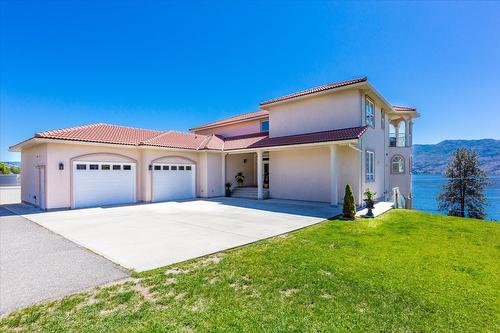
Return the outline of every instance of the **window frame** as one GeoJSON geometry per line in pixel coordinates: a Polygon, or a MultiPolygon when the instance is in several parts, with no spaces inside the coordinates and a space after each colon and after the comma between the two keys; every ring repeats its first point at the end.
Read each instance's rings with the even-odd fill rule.
{"type": "Polygon", "coordinates": [[[385,113],[384,109],[381,109],[381,129],[384,129],[385,131],[385,113]]]}
{"type": "Polygon", "coordinates": [[[365,124],[373,128],[375,128],[376,123],[375,118],[375,111],[376,113],[375,103],[370,97],[366,96],[365,97],[365,111],[364,109],[365,117],[365,124]],[[370,104],[373,106],[371,115],[369,116],[368,112],[367,112],[369,103],[370,104]],[[372,121],[372,123],[370,125],[369,120],[370,118],[372,121]]]}
{"type": "Polygon", "coordinates": [[[260,131],[263,132],[269,132],[269,119],[265,119],[267,120],[262,120],[260,123],[260,131]],[[264,123],[267,123],[267,129],[264,129],[263,126],[264,123]]]}
{"type": "Polygon", "coordinates": [[[390,162],[391,174],[405,174],[406,172],[406,163],[405,158],[401,155],[397,154],[392,156],[390,162]],[[402,171],[396,171],[395,172],[394,167],[395,159],[399,157],[402,164],[402,171]]]}
{"type": "Polygon", "coordinates": [[[374,182],[375,180],[375,152],[372,150],[366,150],[365,153],[365,180],[368,182],[374,182]],[[370,170],[370,155],[371,157],[371,173],[370,170]]]}

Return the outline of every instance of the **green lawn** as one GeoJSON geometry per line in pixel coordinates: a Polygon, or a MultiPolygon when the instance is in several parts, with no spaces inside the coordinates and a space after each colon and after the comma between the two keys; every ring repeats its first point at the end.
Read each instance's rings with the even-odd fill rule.
{"type": "Polygon", "coordinates": [[[239,332],[309,332],[358,331],[433,332],[437,331],[480,332],[500,330],[500,225],[496,223],[447,217],[411,211],[396,210],[375,219],[352,222],[332,220],[296,232],[216,255],[135,275],[130,281],[65,298],[59,301],[41,304],[12,314],[0,321],[0,331],[102,332],[125,331],[149,332],[196,331],[239,332]]]}

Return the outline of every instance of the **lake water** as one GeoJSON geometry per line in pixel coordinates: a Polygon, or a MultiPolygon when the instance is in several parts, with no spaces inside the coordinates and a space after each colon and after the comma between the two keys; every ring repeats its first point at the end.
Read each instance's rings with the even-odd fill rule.
{"type": "MultiPolygon", "coordinates": [[[[446,183],[447,179],[440,175],[413,175],[413,207],[416,209],[433,213],[442,214],[446,214],[446,212],[438,211],[437,206],[436,196],[441,190],[442,186],[446,183]]],[[[491,184],[485,189],[485,195],[487,199],[487,203],[486,210],[487,214],[486,219],[500,221],[500,177],[498,176],[488,178],[491,184]]]]}

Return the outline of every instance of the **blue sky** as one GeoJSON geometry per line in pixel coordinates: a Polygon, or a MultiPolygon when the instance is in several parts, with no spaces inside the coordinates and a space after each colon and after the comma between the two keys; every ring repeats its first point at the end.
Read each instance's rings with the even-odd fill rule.
{"type": "Polygon", "coordinates": [[[436,143],[444,139],[499,138],[500,102],[500,3],[406,2],[356,2],[342,3],[320,2],[229,2],[105,1],[2,1],[0,23],[0,160],[19,160],[19,155],[7,151],[9,146],[29,137],[38,131],[101,122],[144,128],[186,130],[191,126],[236,114],[257,110],[260,101],[317,85],[365,75],[391,103],[416,106],[423,116],[415,123],[415,143],[436,143]]]}

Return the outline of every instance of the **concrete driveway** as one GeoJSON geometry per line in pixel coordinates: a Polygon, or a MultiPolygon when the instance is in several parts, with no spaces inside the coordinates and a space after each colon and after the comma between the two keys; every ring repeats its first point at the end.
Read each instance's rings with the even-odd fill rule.
{"type": "Polygon", "coordinates": [[[340,208],[333,208],[326,204],[311,203],[281,200],[266,200],[262,201],[231,198],[219,198],[211,200],[195,200],[179,202],[171,202],[104,208],[94,208],[25,215],[31,220],[127,268],[139,271],[147,270],[179,262],[257,241],[266,238],[299,229],[319,222],[340,212],[340,208]]]}
{"type": "Polygon", "coordinates": [[[91,252],[56,234],[20,216],[15,215],[0,206],[0,315],[16,309],[46,300],[54,299],[112,281],[124,278],[130,275],[127,271],[103,257],[91,252]]]}

